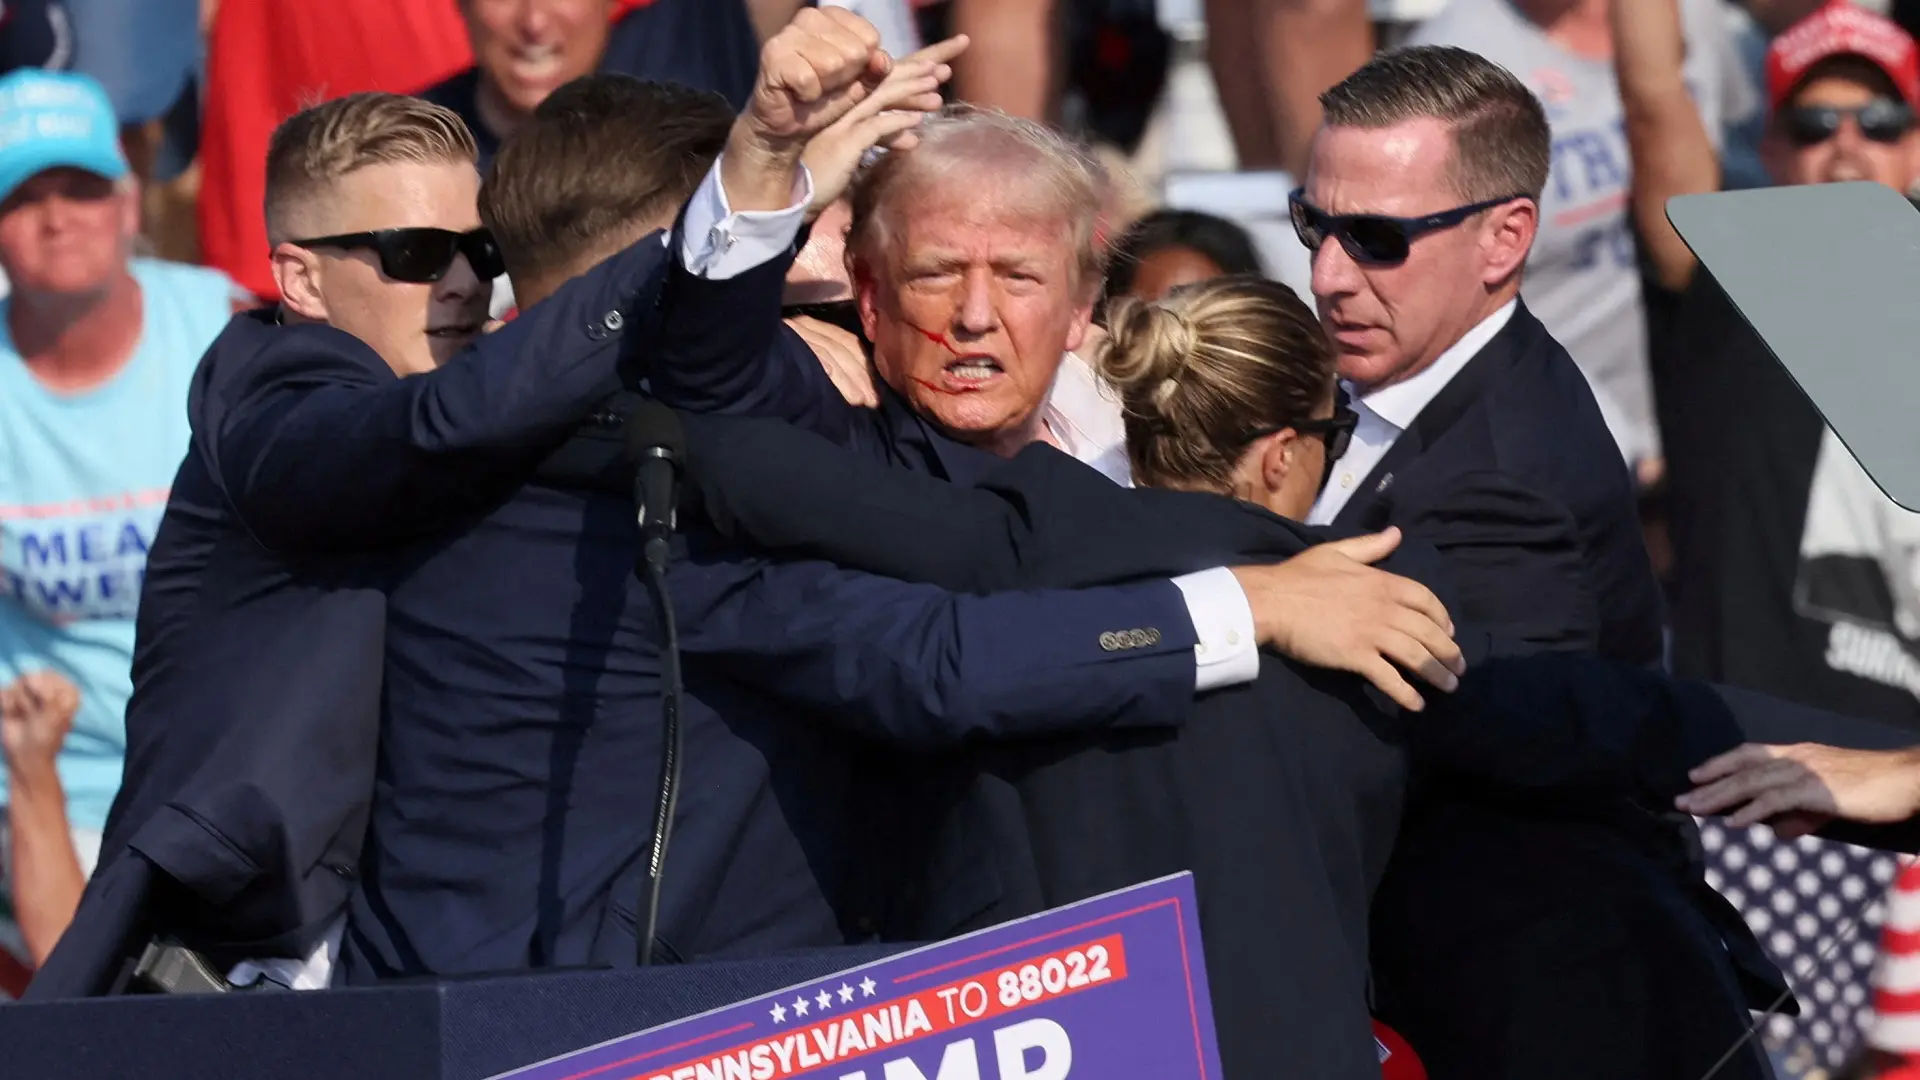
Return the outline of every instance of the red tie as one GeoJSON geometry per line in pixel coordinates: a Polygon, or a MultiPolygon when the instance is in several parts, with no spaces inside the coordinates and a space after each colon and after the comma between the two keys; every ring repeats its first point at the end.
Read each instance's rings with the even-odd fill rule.
{"type": "Polygon", "coordinates": [[[1427,1080],[1426,1070],[1405,1039],[1396,1032],[1378,1020],[1373,1020],[1373,1027],[1381,1062],[1383,1080],[1427,1080]]]}

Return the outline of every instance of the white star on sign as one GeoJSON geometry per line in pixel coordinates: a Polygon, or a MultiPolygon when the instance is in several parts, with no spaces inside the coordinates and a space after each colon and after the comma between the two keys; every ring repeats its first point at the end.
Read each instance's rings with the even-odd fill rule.
{"type": "Polygon", "coordinates": [[[844,982],[838,989],[841,1004],[851,1003],[855,996],[853,988],[844,982]]]}
{"type": "Polygon", "coordinates": [[[783,1005],[776,1003],[771,1010],[770,1014],[772,1020],[776,1025],[784,1022],[786,1018],[786,1010],[783,1005]]]}
{"type": "Polygon", "coordinates": [[[870,997],[874,995],[877,984],[869,977],[865,977],[859,985],[865,997],[870,997]]]}
{"type": "Polygon", "coordinates": [[[796,1016],[805,1016],[808,1014],[809,1004],[806,998],[802,997],[797,997],[793,1004],[793,1011],[796,1016]]]}
{"type": "Polygon", "coordinates": [[[828,991],[824,989],[816,996],[815,1001],[823,1012],[831,1007],[832,1001],[832,994],[828,991]]]}

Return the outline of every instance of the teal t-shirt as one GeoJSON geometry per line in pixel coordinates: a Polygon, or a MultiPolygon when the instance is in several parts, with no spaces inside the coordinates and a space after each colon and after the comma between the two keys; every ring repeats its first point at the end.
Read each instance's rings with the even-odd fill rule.
{"type": "MultiPolygon", "coordinates": [[[[75,395],[52,392],[29,375],[10,337],[8,304],[0,301],[0,684],[27,672],[50,667],[71,679],[80,690],[80,707],[58,763],[73,828],[101,829],[121,778],[137,606],[149,548],[190,437],[185,398],[200,357],[229,320],[237,287],[220,271],[137,258],[132,266],[143,295],[142,339],[125,368],[104,385],[75,395]]],[[[4,767],[0,767],[0,804],[6,799],[4,767]]]]}

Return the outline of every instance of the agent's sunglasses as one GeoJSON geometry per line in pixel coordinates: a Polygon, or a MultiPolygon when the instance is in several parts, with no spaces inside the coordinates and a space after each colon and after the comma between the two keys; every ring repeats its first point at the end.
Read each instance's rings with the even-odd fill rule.
{"type": "Polygon", "coordinates": [[[1297,237],[1310,252],[1317,252],[1328,237],[1336,238],[1348,255],[1360,264],[1382,266],[1395,265],[1405,261],[1415,240],[1426,234],[1454,227],[1480,212],[1528,196],[1519,194],[1505,196],[1418,217],[1397,217],[1375,214],[1331,214],[1307,202],[1302,187],[1289,196],[1290,215],[1297,237]]]}
{"type": "Polygon", "coordinates": [[[464,254],[476,276],[482,281],[490,281],[505,272],[503,259],[489,230],[482,228],[463,233],[432,227],[408,227],[328,236],[292,241],[295,246],[311,248],[369,249],[377,253],[382,273],[392,280],[411,283],[432,283],[440,281],[450,269],[456,256],[464,254]]]}
{"type": "Polygon", "coordinates": [[[1807,147],[1817,145],[1834,137],[1849,117],[1856,122],[1863,137],[1873,142],[1884,144],[1895,143],[1913,128],[1916,120],[1914,110],[1906,104],[1886,99],[1877,99],[1862,106],[1847,108],[1828,106],[1802,106],[1782,110],[1778,120],[1782,133],[1794,146],[1807,147]]]}
{"type": "Polygon", "coordinates": [[[1289,428],[1303,435],[1321,437],[1325,443],[1324,466],[1320,487],[1324,489],[1331,477],[1335,463],[1347,452],[1359,418],[1357,412],[1351,408],[1349,395],[1345,388],[1337,388],[1332,415],[1328,418],[1303,420],[1256,429],[1245,436],[1242,446],[1289,428]]]}

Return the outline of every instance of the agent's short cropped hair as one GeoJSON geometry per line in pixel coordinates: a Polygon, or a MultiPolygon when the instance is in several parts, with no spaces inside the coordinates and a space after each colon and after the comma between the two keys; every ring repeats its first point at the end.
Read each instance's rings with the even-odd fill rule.
{"type": "Polygon", "coordinates": [[[504,143],[481,187],[479,213],[497,241],[510,275],[518,281],[572,274],[652,229],[669,225],[725,146],[735,113],[719,94],[615,74],[596,74],[571,81],[550,94],[504,143]]]}
{"type": "Polygon", "coordinates": [[[1453,131],[1454,145],[1449,171],[1458,196],[1466,203],[1524,194],[1538,201],[1545,188],[1551,160],[1551,137],[1544,109],[1537,97],[1507,69],[1476,53],[1452,46],[1414,46],[1382,52],[1320,96],[1326,126],[1378,129],[1426,118],[1444,120],[1453,131]]]}
{"type": "Polygon", "coordinates": [[[456,112],[414,97],[390,93],[370,92],[345,96],[305,108],[279,125],[270,139],[266,164],[265,212],[270,243],[291,239],[285,233],[287,219],[298,205],[314,198],[348,174],[373,165],[405,163],[475,165],[479,154],[473,136],[456,112]]]}

